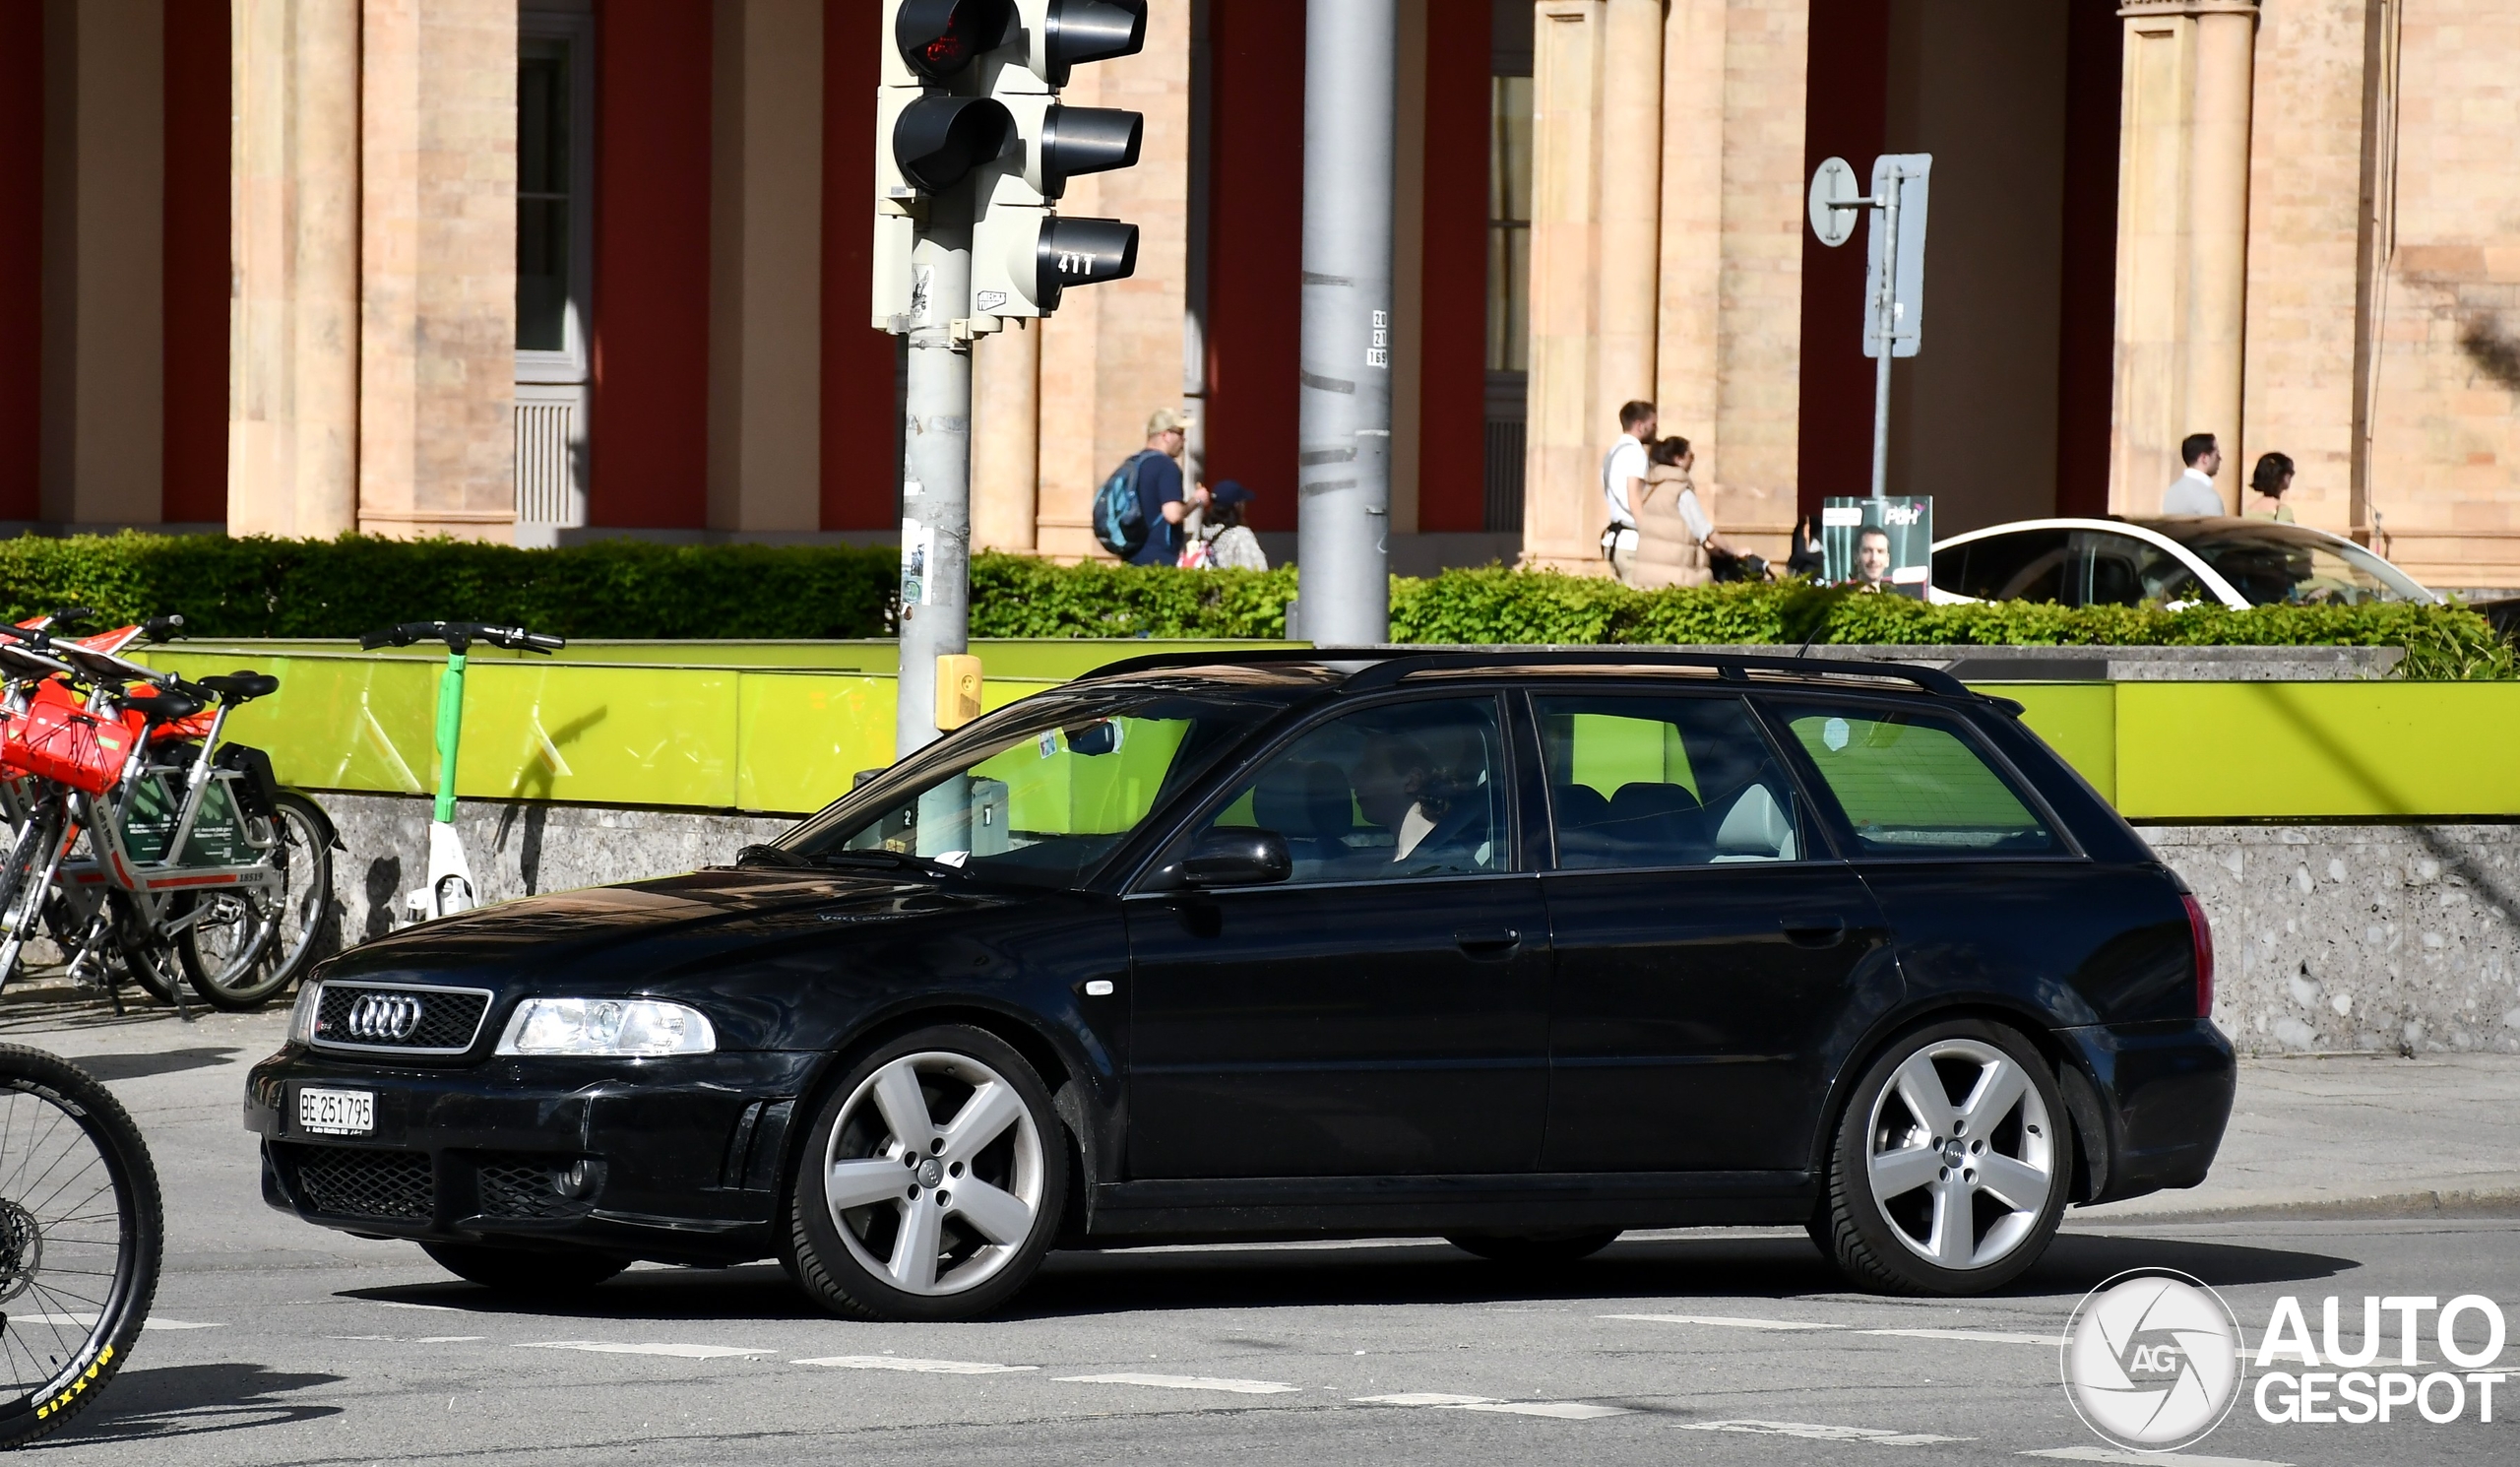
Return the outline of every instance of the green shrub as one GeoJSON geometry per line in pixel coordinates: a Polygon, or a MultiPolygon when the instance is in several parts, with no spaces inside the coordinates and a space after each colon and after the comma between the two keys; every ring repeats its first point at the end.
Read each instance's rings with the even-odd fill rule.
{"type": "MultiPolygon", "coordinates": [[[[15,618],[75,604],[119,621],[180,611],[192,637],[344,637],[402,620],[448,618],[519,623],[572,637],[828,638],[883,636],[899,559],[891,547],[718,545],[667,546],[619,540],[545,551],[452,541],[126,536],[0,541],[0,613],[15,618]]],[[[2432,679],[2514,676],[2512,650],[2468,609],[2391,605],[2158,610],[2015,603],[1934,607],[1897,597],[1844,596],[1763,584],[1642,592],[1604,579],[1489,568],[1392,581],[1393,640],[1424,644],[1764,644],[1793,643],[1972,645],[2381,645],[2406,647],[2405,676],[2432,679]]],[[[973,561],[973,636],[1282,638],[1295,571],[1191,573],[1099,562],[1065,567],[1028,556],[983,553],[973,561]]]]}

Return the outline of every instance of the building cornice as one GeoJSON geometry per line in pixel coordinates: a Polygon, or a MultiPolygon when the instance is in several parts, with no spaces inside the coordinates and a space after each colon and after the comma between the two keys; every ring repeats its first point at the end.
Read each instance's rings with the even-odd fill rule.
{"type": "Polygon", "coordinates": [[[2120,18],[2169,17],[2187,17],[2221,14],[2258,16],[2261,0],[2123,0],[2118,11],[2120,18]]]}

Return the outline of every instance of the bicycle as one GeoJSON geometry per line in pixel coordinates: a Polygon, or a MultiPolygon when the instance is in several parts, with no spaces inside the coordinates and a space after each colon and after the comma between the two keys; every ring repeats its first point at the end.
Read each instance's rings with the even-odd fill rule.
{"type": "Polygon", "coordinates": [[[21,1046],[0,1044],[0,1447],[19,1446],[51,1433],[89,1407],[128,1360],[154,1302],[163,1248],[162,1200],[153,1161],[130,1116],[101,1083],[67,1059],[21,1046]]]}
{"type": "Polygon", "coordinates": [[[471,644],[476,639],[504,649],[548,655],[565,647],[565,639],[517,627],[466,622],[433,621],[405,623],[361,636],[362,649],[410,645],[422,640],[444,642],[450,653],[439,682],[435,736],[440,769],[430,827],[425,885],[405,895],[404,916],[407,923],[417,923],[469,910],[476,903],[476,890],[465,848],[455,825],[457,801],[455,793],[467,666],[471,644]]]}

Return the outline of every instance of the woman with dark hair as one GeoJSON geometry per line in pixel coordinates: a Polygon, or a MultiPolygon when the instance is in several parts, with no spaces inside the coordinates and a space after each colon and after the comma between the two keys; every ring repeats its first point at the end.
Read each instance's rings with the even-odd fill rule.
{"type": "Polygon", "coordinates": [[[2267,501],[2269,507],[2253,511],[2250,516],[2266,518],[2282,523],[2296,523],[2295,514],[2282,499],[2295,478],[2295,462],[2282,452],[2270,452],[2261,456],[2254,466],[2250,481],[2251,490],[2267,501]]]}

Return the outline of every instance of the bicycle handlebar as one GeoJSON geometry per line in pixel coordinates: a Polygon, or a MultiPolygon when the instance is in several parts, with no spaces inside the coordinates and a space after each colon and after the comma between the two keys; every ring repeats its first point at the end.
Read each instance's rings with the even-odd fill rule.
{"type": "Polygon", "coordinates": [[[419,641],[443,642],[453,652],[465,652],[475,639],[509,650],[528,651],[548,655],[565,647],[565,639],[555,635],[534,632],[518,626],[465,622],[429,621],[405,623],[361,635],[361,649],[372,650],[386,646],[408,646],[419,641]]]}

